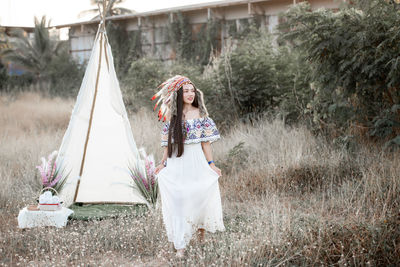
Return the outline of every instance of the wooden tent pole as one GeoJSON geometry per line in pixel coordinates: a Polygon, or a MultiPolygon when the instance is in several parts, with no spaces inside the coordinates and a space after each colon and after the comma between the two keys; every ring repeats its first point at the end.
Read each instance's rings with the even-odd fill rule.
{"type": "Polygon", "coordinates": [[[80,179],[78,180],[74,196],[74,198],[73,202],[76,202],[76,200],[78,193],[80,184],[80,180],[82,176],[85,160],[87,149],[90,134],[92,123],[94,110],[97,96],[99,79],[101,66],[102,51],[103,45],[103,37],[104,33],[102,31],[100,34],[100,49],[98,66],[95,86],[95,90],[91,108],[89,124],[88,128],[85,142],[83,155],[79,174],[80,179]]]}

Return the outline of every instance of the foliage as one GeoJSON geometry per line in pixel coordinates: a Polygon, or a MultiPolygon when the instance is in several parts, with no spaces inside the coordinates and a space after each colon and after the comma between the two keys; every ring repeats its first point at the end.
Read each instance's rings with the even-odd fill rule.
{"type": "Polygon", "coordinates": [[[243,169],[245,168],[248,163],[249,153],[245,146],[245,142],[241,141],[229,150],[225,158],[220,163],[222,169],[225,174],[225,172],[229,174],[233,172],[239,172],[243,169]]]}
{"type": "Polygon", "coordinates": [[[179,12],[174,15],[176,15],[176,19],[168,24],[169,41],[171,45],[177,54],[177,58],[183,60],[189,60],[191,57],[193,52],[192,31],[191,25],[189,22],[188,17],[183,15],[183,14],[179,12]]]}
{"type": "Polygon", "coordinates": [[[281,76],[282,76],[281,80],[287,79],[286,84],[286,88],[281,95],[276,98],[279,100],[279,107],[276,113],[287,122],[291,124],[300,120],[308,124],[308,115],[310,111],[307,106],[313,96],[313,92],[310,83],[311,82],[309,73],[310,71],[309,65],[305,64],[304,55],[295,50],[292,50],[286,46],[284,46],[279,48],[279,58],[277,61],[278,71],[282,71],[281,76]]]}
{"type": "Polygon", "coordinates": [[[4,81],[3,85],[0,89],[1,90],[8,93],[17,93],[24,90],[32,85],[35,81],[35,77],[30,73],[24,73],[22,74],[17,76],[13,75],[11,76],[7,75],[7,79],[4,81]]]}
{"type": "Polygon", "coordinates": [[[130,175],[134,182],[138,190],[143,197],[147,202],[149,208],[155,207],[158,197],[158,181],[155,172],[155,163],[153,155],[147,155],[144,148],[139,149],[143,159],[140,158],[139,157],[135,166],[130,166],[129,171],[130,175]]]}
{"type": "Polygon", "coordinates": [[[133,62],[123,83],[126,103],[131,107],[140,105],[150,107],[154,104],[149,101],[160,83],[169,77],[178,74],[187,76],[195,83],[196,87],[204,92],[206,104],[210,113],[224,130],[230,127],[232,119],[256,119],[262,112],[281,116],[289,123],[297,121],[303,115],[311,95],[309,83],[308,70],[302,63],[302,55],[283,47],[275,50],[271,43],[271,36],[261,31],[255,30],[235,48],[227,49],[221,56],[213,58],[212,63],[203,70],[201,66],[190,61],[184,60],[177,60],[170,64],[164,64],[156,59],[142,58],[133,62]]]}
{"type": "Polygon", "coordinates": [[[186,61],[180,60],[182,61],[177,61],[170,65],[166,65],[165,67],[165,71],[166,75],[164,78],[164,80],[178,74],[191,78],[189,79],[195,84],[197,88],[203,90],[208,90],[204,88],[204,81],[202,75],[202,67],[189,61],[190,62],[186,61]]]}
{"type": "Polygon", "coordinates": [[[65,168],[62,168],[62,164],[57,165],[56,158],[58,152],[54,151],[49,155],[47,161],[43,156],[41,159],[41,165],[35,167],[39,170],[39,171],[43,188],[49,187],[53,188],[58,192],[60,192],[64,185],[66,181],[69,174],[65,174],[65,168]]]}
{"type": "Polygon", "coordinates": [[[302,3],[294,6],[285,14],[287,21],[280,28],[286,31],[281,35],[282,39],[291,43],[293,47],[306,55],[306,63],[310,64],[311,70],[310,74],[314,87],[314,96],[309,105],[314,118],[314,122],[322,128],[335,128],[342,134],[355,127],[369,129],[370,135],[388,140],[400,134],[399,122],[400,118],[400,112],[395,108],[400,102],[400,95],[399,91],[400,83],[400,48],[398,44],[400,40],[399,26],[400,20],[399,6],[395,2],[379,0],[362,2],[357,5],[343,8],[337,12],[323,9],[312,11],[308,3],[302,3]]]}
{"type": "Polygon", "coordinates": [[[221,29],[221,21],[217,19],[212,19],[207,21],[207,23],[202,25],[200,30],[194,38],[193,43],[193,51],[191,57],[191,61],[199,65],[206,65],[210,60],[210,56],[216,52],[218,47],[220,47],[218,38],[218,34],[221,29]]]}
{"type": "Polygon", "coordinates": [[[157,86],[163,82],[163,79],[166,75],[165,68],[163,64],[158,60],[153,59],[149,58],[143,58],[133,61],[126,76],[122,81],[122,89],[124,93],[124,100],[127,107],[128,108],[136,112],[138,108],[144,106],[151,107],[152,105],[151,100],[150,102],[151,97],[154,93],[157,86]]]}
{"type": "Polygon", "coordinates": [[[208,20],[207,23],[201,25],[199,30],[196,30],[197,25],[192,26],[189,22],[189,18],[180,12],[173,14],[175,20],[169,22],[167,27],[168,29],[169,41],[172,47],[175,51],[179,60],[183,60],[204,66],[209,63],[212,56],[219,52],[223,44],[219,35],[223,27],[228,28],[228,33],[233,39],[242,40],[246,38],[251,33],[259,30],[261,25],[261,20],[264,16],[256,16],[251,19],[240,19],[239,21],[240,29],[237,29],[236,21],[226,21],[222,19],[214,18],[208,20]]]}
{"type": "Polygon", "coordinates": [[[19,90],[32,84],[36,85],[39,90],[54,95],[69,96],[76,92],[79,87],[83,74],[81,67],[70,56],[67,42],[57,41],[50,37],[49,30],[50,23],[44,15],[40,21],[35,17],[35,28],[32,40],[25,36],[22,30],[18,30],[14,31],[15,37],[11,43],[13,48],[3,51],[2,54],[7,59],[22,66],[27,71],[24,75],[8,77],[5,87],[9,90],[15,90],[16,87],[19,90]]]}
{"type": "MultiPolygon", "coordinates": [[[[128,14],[132,14],[134,11],[132,10],[120,7],[116,7],[116,5],[121,3],[125,1],[126,0],[90,0],[91,4],[91,5],[98,6],[98,5],[102,8],[105,1],[106,6],[108,6],[108,8],[106,12],[106,17],[111,16],[128,14]]],[[[87,14],[96,14],[100,13],[98,8],[93,8],[95,9],[86,10],[79,13],[79,17],[85,16],[87,14]]],[[[99,19],[99,15],[98,15],[94,17],[93,16],[92,20],[99,19]]]]}
{"type": "Polygon", "coordinates": [[[107,30],[109,42],[112,50],[116,72],[119,78],[125,77],[130,67],[131,62],[138,59],[142,56],[141,35],[141,30],[131,31],[126,31],[124,25],[123,25],[111,21],[107,23],[107,30]]]}
{"type": "Polygon", "coordinates": [[[3,65],[1,61],[0,62],[0,91],[4,89],[4,88],[7,83],[8,78],[7,71],[6,67],[3,65]]]}
{"type": "MultiPolygon", "coordinates": [[[[400,35],[396,30],[399,15],[392,4],[373,0],[372,4],[360,4],[359,8],[345,7],[337,12],[322,9],[313,12],[307,3],[296,5],[286,15],[286,21],[281,28],[281,37],[277,41],[278,46],[273,45],[274,41],[272,36],[258,29],[257,20],[241,22],[239,29],[234,27],[240,42],[234,41],[224,49],[221,55],[213,58],[212,62],[202,71],[188,54],[193,46],[181,40],[188,41],[189,29],[182,14],[170,26],[174,35],[172,42],[182,57],[170,65],[161,68],[161,63],[153,64],[150,70],[136,69],[134,76],[145,72],[158,73],[164,78],[145,86],[152,89],[171,74],[185,72],[205,94],[206,101],[209,111],[223,128],[229,127],[230,121],[238,119],[247,121],[257,119],[260,114],[278,115],[288,123],[298,122],[300,119],[308,121],[316,129],[326,131],[345,140],[368,133],[368,136],[389,141],[387,145],[396,145],[395,141],[389,142],[399,134],[399,81],[397,58],[400,54],[400,48],[394,44],[400,42],[400,35]],[[187,71],[189,66],[193,71],[187,71]]],[[[147,84],[146,74],[139,78],[147,84]]]]}
{"type": "Polygon", "coordinates": [[[221,29],[221,20],[214,18],[207,21],[207,23],[203,24],[196,33],[189,22],[188,17],[179,12],[174,14],[175,20],[169,22],[167,26],[169,41],[172,47],[176,52],[178,60],[180,61],[184,60],[199,65],[206,65],[210,60],[210,56],[216,52],[219,45],[218,35],[221,29]]]}
{"type": "Polygon", "coordinates": [[[238,43],[236,47],[228,46],[220,57],[214,59],[205,74],[213,89],[211,102],[215,113],[223,114],[224,118],[248,120],[256,119],[261,114],[269,114],[278,115],[289,121],[296,121],[302,114],[309,97],[309,79],[307,75],[307,67],[301,65],[301,56],[284,47],[280,48],[273,48],[272,37],[264,31],[254,29],[242,42],[238,43]]]}
{"type": "Polygon", "coordinates": [[[234,20],[230,20],[223,22],[225,23],[227,27],[228,35],[233,39],[238,40],[242,40],[246,39],[248,35],[252,35],[255,31],[261,30],[261,20],[266,18],[262,15],[254,15],[254,17],[252,18],[245,18],[234,20]]]}
{"type": "Polygon", "coordinates": [[[48,92],[51,95],[55,95],[65,97],[75,96],[78,91],[83,77],[84,71],[84,66],[77,63],[71,56],[65,46],[59,53],[57,56],[54,56],[48,65],[47,80],[50,86],[48,92]]]}
{"type": "Polygon", "coordinates": [[[22,66],[27,70],[35,75],[39,79],[46,75],[49,66],[48,64],[59,51],[61,46],[64,43],[51,39],[48,28],[50,24],[47,20],[45,16],[43,16],[40,21],[36,17],[34,18],[35,26],[32,42],[28,37],[24,36],[23,31],[19,30],[14,31],[15,37],[11,43],[12,48],[3,51],[2,54],[5,58],[22,66]]]}
{"type": "Polygon", "coordinates": [[[225,88],[230,88],[231,96],[235,103],[239,108],[239,114],[241,117],[264,112],[270,108],[277,105],[275,99],[278,95],[275,89],[278,85],[277,74],[275,67],[276,62],[270,38],[259,38],[259,36],[252,36],[249,41],[244,42],[234,49],[229,57],[229,61],[220,66],[220,73],[225,73],[228,67],[230,70],[230,74],[221,77],[225,88]]]}

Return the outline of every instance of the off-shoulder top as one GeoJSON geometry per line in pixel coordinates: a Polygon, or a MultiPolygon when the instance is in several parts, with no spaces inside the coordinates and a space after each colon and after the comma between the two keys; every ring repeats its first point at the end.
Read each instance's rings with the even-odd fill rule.
{"type": "MultiPolygon", "coordinates": [[[[199,118],[186,120],[182,122],[182,131],[186,131],[186,136],[184,144],[193,144],[202,142],[206,142],[210,141],[211,143],[219,139],[220,139],[220,135],[215,123],[210,117],[202,117],[204,118],[199,118]],[[186,130],[183,126],[186,125],[186,130]]],[[[169,130],[170,122],[166,122],[163,127],[161,134],[161,146],[168,146],[168,134],[169,130]]],[[[172,143],[174,142],[172,137],[172,143]]]]}

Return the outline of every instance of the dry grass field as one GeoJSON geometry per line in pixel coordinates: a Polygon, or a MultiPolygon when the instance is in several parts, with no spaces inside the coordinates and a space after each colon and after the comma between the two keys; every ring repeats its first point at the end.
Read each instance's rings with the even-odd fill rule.
{"type": "MultiPolygon", "coordinates": [[[[177,259],[171,246],[167,241],[160,210],[140,216],[125,214],[117,218],[94,221],[71,221],[63,229],[45,228],[23,230],[17,229],[17,216],[20,209],[33,202],[40,188],[40,183],[35,167],[39,162],[39,158],[58,148],[68,123],[74,100],[51,99],[31,93],[25,93],[15,97],[0,96],[0,265],[9,266],[265,266],[350,266],[377,266],[400,265],[400,155],[385,153],[373,148],[361,147],[352,153],[334,147],[325,141],[315,137],[304,127],[288,128],[282,122],[265,120],[253,126],[237,125],[219,141],[213,144],[214,158],[223,171],[220,181],[226,232],[206,235],[205,243],[201,244],[194,239],[183,258],[177,259]]],[[[131,115],[131,124],[138,147],[143,147],[159,159],[161,155],[159,144],[159,125],[154,115],[145,109],[131,115]]]]}

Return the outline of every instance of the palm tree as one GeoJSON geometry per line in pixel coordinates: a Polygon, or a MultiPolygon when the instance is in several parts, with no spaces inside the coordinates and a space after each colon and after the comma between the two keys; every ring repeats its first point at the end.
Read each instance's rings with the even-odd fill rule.
{"type": "Polygon", "coordinates": [[[44,15],[40,21],[35,17],[34,19],[35,27],[32,40],[23,34],[25,33],[20,29],[13,32],[13,39],[11,42],[12,49],[3,50],[2,55],[6,59],[17,64],[22,66],[26,71],[33,73],[39,82],[47,71],[47,67],[53,58],[58,54],[61,49],[63,42],[52,40],[50,37],[48,28],[50,25],[50,21],[46,22],[46,18],[44,15]]]}
{"type": "MultiPolygon", "coordinates": [[[[117,4],[119,4],[126,1],[125,0],[90,0],[92,6],[93,5],[98,5],[102,7],[103,6],[103,2],[105,1],[108,6],[107,12],[106,13],[106,17],[118,15],[131,14],[135,12],[134,10],[126,9],[128,8],[116,7],[117,4]]],[[[96,13],[96,14],[100,13],[98,8],[93,8],[95,9],[92,9],[80,12],[79,16],[81,17],[90,14],[96,13]]],[[[91,19],[93,20],[98,19],[100,15],[98,15],[91,19]]]]}

